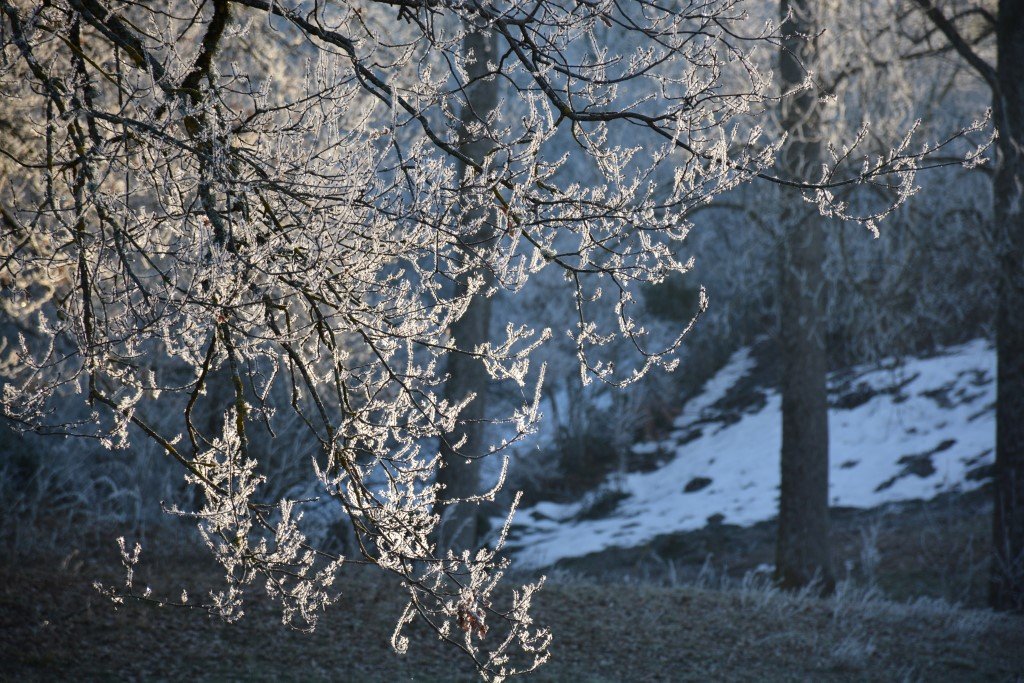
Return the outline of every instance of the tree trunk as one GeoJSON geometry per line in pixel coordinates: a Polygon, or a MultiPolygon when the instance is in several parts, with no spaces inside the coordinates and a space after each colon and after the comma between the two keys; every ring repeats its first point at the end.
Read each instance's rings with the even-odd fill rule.
{"type": "Polygon", "coordinates": [[[999,133],[994,184],[994,228],[998,253],[999,297],[996,325],[997,365],[996,443],[993,534],[994,554],[990,585],[990,605],[997,609],[1024,611],[1024,86],[1024,7],[1019,0],[1000,0],[997,30],[997,69],[998,90],[994,109],[999,133]]]}
{"type": "MultiPolygon", "coordinates": [[[[479,359],[457,352],[449,354],[447,370],[449,377],[443,394],[448,401],[459,401],[472,392],[476,397],[461,414],[459,428],[441,443],[442,466],[438,474],[438,482],[444,486],[438,508],[442,518],[437,532],[439,548],[464,549],[475,547],[478,534],[477,505],[472,503],[443,503],[450,500],[464,498],[478,494],[480,483],[478,457],[484,454],[484,434],[489,376],[479,359]],[[465,442],[454,448],[464,436],[465,442]]],[[[497,56],[497,34],[472,30],[464,37],[464,51],[475,55],[476,61],[467,68],[470,81],[467,104],[460,114],[463,128],[460,150],[474,161],[481,162],[493,145],[486,137],[471,137],[467,130],[468,124],[485,118],[497,106],[499,82],[497,78],[486,81],[477,80],[487,72],[487,61],[497,56]]],[[[466,313],[451,329],[452,345],[470,351],[488,340],[491,315],[491,299],[478,294],[473,299],[466,313]]],[[[464,229],[460,232],[466,246],[483,245],[493,238],[491,222],[484,220],[488,211],[470,197],[461,218],[464,229]]],[[[468,290],[468,279],[472,273],[485,276],[485,289],[490,283],[490,271],[469,272],[456,281],[456,293],[463,296],[468,290]]]]}
{"type": "MultiPolygon", "coordinates": [[[[824,238],[819,217],[806,209],[808,205],[795,196],[782,209],[781,227],[784,231],[779,286],[782,416],[781,479],[775,578],[783,588],[797,588],[818,580],[826,592],[834,588],[829,539],[828,494],[828,423],[826,382],[825,315],[826,294],[823,274],[824,238]]],[[[814,90],[805,90],[782,101],[782,123],[790,138],[779,156],[782,171],[795,177],[803,177],[820,167],[821,150],[818,130],[817,99],[814,90]]],[[[784,39],[779,68],[784,93],[804,82],[805,67],[814,61],[814,43],[807,37],[815,34],[812,3],[807,0],[781,0],[784,39]]]]}

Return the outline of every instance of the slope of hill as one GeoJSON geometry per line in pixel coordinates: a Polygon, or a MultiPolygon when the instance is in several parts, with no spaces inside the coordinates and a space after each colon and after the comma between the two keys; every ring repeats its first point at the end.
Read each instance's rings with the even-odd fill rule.
{"type": "MultiPolygon", "coordinates": [[[[719,522],[747,527],[776,515],[781,433],[780,398],[774,389],[751,387],[747,379],[757,366],[749,349],[742,349],[684,406],[666,440],[637,444],[633,451],[655,457],[662,464],[649,471],[617,475],[581,501],[565,504],[542,502],[517,514],[509,543],[520,566],[537,568],[611,548],[638,546],[662,534],[694,530],[719,522]]],[[[835,507],[870,508],[893,502],[930,499],[942,494],[972,491],[987,482],[993,457],[994,433],[995,355],[987,341],[977,340],[945,350],[936,356],[853,368],[830,375],[830,500],[835,507]]]]}

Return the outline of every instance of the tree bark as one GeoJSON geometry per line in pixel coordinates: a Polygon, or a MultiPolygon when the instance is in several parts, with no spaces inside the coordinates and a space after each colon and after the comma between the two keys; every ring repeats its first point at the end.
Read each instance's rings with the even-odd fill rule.
{"type": "MultiPolygon", "coordinates": [[[[785,588],[798,588],[818,580],[826,593],[834,588],[829,537],[828,484],[829,469],[825,331],[826,289],[823,275],[824,239],[819,217],[809,212],[801,198],[792,196],[782,209],[781,226],[783,233],[779,288],[782,417],[781,479],[776,558],[776,581],[785,588]]],[[[782,123],[790,138],[779,157],[782,171],[799,178],[819,168],[821,155],[816,96],[813,90],[805,90],[782,100],[782,123]]],[[[814,42],[809,38],[815,34],[813,4],[808,0],[781,0],[783,40],[779,69],[784,93],[804,82],[805,69],[814,59],[814,42]]]]}
{"type": "MultiPolygon", "coordinates": [[[[437,481],[443,485],[438,511],[442,517],[438,531],[438,547],[460,550],[474,547],[478,539],[477,504],[462,502],[445,502],[479,494],[480,481],[478,457],[484,455],[484,433],[489,377],[480,359],[458,352],[449,354],[447,371],[449,376],[444,393],[446,399],[453,402],[461,400],[471,392],[476,398],[461,412],[459,429],[442,441],[440,451],[442,462],[437,481]],[[462,438],[466,438],[460,447],[454,448],[462,438]]],[[[497,78],[486,81],[479,80],[487,71],[487,61],[497,56],[497,33],[472,30],[464,38],[463,49],[475,55],[476,61],[467,68],[470,83],[467,89],[467,102],[460,115],[463,129],[460,150],[475,162],[482,162],[493,145],[486,137],[471,137],[467,130],[469,124],[486,118],[497,106],[499,82],[497,78]]],[[[468,352],[488,340],[491,315],[491,299],[477,293],[472,300],[466,313],[451,329],[452,345],[468,352]]],[[[470,198],[461,218],[464,229],[461,234],[467,248],[486,244],[493,236],[493,223],[486,219],[487,210],[470,198]]],[[[485,268],[468,272],[456,281],[456,294],[463,297],[468,291],[468,279],[477,273],[485,278],[485,290],[491,283],[491,272],[485,268]]]]}
{"type": "Polygon", "coordinates": [[[994,180],[994,229],[998,255],[999,297],[996,325],[997,364],[996,455],[994,478],[993,561],[990,583],[990,605],[997,609],[1024,611],[1024,86],[1024,5],[1018,0],[1000,0],[997,28],[997,88],[994,108],[998,133],[996,166],[994,180]]]}

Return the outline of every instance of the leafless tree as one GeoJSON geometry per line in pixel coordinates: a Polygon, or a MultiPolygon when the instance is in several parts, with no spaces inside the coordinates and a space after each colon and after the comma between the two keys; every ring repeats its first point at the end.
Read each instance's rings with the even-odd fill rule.
{"type": "MultiPolygon", "coordinates": [[[[834,587],[829,538],[829,456],[826,329],[827,283],[823,270],[825,259],[824,227],[815,214],[791,200],[779,219],[782,233],[778,291],[782,421],[781,471],[775,577],[783,587],[798,588],[818,580],[828,592],[834,587]]],[[[780,2],[783,38],[779,69],[781,86],[793,95],[782,99],[781,122],[789,137],[780,154],[780,164],[793,176],[808,175],[821,166],[823,143],[815,89],[799,89],[808,69],[815,69],[815,36],[818,32],[816,2],[803,0],[780,2]]]]}
{"type": "Polygon", "coordinates": [[[1024,6],[1012,0],[994,2],[938,3],[928,0],[914,0],[930,23],[930,30],[922,37],[927,45],[944,47],[965,62],[991,91],[994,124],[998,134],[993,185],[993,215],[990,233],[994,251],[998,301],[996,315],[997,383],[996,422],[995,501],[993,527],[994,556],[990,582],[990,603],[994,608],[1024,611],[1024,320],[1019,312],[1024,308],[1024,6]],[[990,41],[981,40],[994,34],[994,59],[982,50],[991,49],[990,41]]]}

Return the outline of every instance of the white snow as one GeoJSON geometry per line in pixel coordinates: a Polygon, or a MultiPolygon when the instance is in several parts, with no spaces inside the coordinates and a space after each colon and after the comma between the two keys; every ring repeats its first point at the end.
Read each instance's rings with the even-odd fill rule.
{"type": "MultiPolygon", "coordinates": [[[[541,503],[516,514],[511,545],[521,567],[543,567],[564,558],[580,556],[614,546],[633,547],[661,534],[702,528],[712,515],[721,514],[727,524],[749,525],[776,516],[781,436],[780,397],[771,391],[763,408],[742,415],[737,423],[704,422],[701,437],[684,444],[678,443],[696,421],[715,417],[714,403],[755,366],[748,349],[743,349],[685,405],[669,440],[636,445],[636,452],[665,451],[672,459],[652,472],[625,474],[609,487],[628,495],[608,518],[576,520],[586,501],[568,504],[541,503]],[[687,494],[683,488],[696,477],[710,478],[711,484],[687,494]]],[[[939,356],[896,363],[854,369],[853,385],[886,391],[851,409],[830,409],[830,497],[834,506],[868,508],[891,502],[931,498],[942,492],[974,489],[984,482],[965,478],[970,470],[992,462],[994,441],[995,357],[991,346],[982,339],[948,349],[939,356]],[[934,471],[909,472],[899,458],[932,452],[941,446],[930,458],[934,471]],[[945,391],[930,397],[926,393],[944,387],[945,391]]]]}

